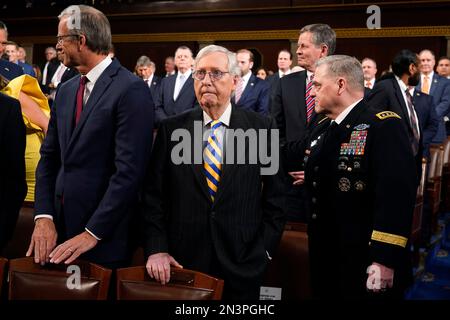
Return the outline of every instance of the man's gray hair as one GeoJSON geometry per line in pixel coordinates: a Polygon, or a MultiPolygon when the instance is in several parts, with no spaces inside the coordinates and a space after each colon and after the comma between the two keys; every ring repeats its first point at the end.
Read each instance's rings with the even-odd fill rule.
{"type": "Polygon", "coordinates": [[[106,16],[100,11],[92,7],[84,5],[72,5],[63,10],[58,17],[61,21],[62,18],[68,17],[67,24],[70,34],[77,35],[85,35],[87,47],[92,51],[99,54],[109,54],[112,47],[111,31],[110,24],[106,16]]]}
{"type": "Polygon", "coordinates": [[[330,26],[326,24],[312,24],[305,26],[300,30],[300,35],[306,32],[310,32],[312,35],[312,41],[315,46],[318,47],[324,44],[328,47],[328,55],[332,55],[334,53],[336,46],[336,34],[334,30],[330,26]]]}
{"type": "Polygon", "coordinates": [[[241,76],[241,69],[240,69],[236,58],[236,54],[235,53],[230,51],[226,48],[221,46],[213,45],[209,45],[200,50],[197,55],[195,59],[194,68],[195,70],[199,61],[204,57],[210,54],[217,52],[223,53],[227,56],[228,62],[228,72],[229,72],[231,76],[241,76]]]}
{"type": "Polygon", "coordinates": [[[376,69],[377,66],[376,61],[368,57],[367,57],[365,58],[361,61],[361,64],[365,62],[365,61],[369,61],[373,63],[376,69]]]}
{"type": "Polygon", "coordinates": [[[45,52],[50,51],[55,52],[56,54],[56,49],[54,47],[50,46],[51,47],[47,47],[45,50],[45,52]]]}
{"type": "Polygon", "coordinates": [[[0,21],[0,30],[5,30],[6,34],[7,36],[8,34],[8,30],[6,24],[2,21],[0,21]]]}
{"type": "Polygon", "coordinates": [[[188,50],[190,52],[191,56],[192,57],[193,57],[193,53],[192,50],[188,47],[184,45],[183,45],[179,47],[178,47],[175,52],[175,56],[176,56],[178,51],[181,50],[188,50]]]}
{"type": "Polygon", "coordinates": [[[433,58],[435,61],[435,55],[433,51],[429,49],[426,49],[422,50],[419,54],[419,56],[423,54],[424,53],[429,53],[433,58]]]}
{"type": "Polygon", "coordinates": [[[327,65],[327,76],[332,77],[342,77],[346,79],[349,87],[359,91],[364,91],[364,78],[362,66],[360,62],[356,58],[345,55],[332,55],[334,56],[323,57],[316,63],[316,67],[323,65],[327,65]]]}
{"type": "Polygon", "coordinates": [[[140,67],[144,66],[148,66],[155,67],[155,65],[150,59],[148,56],[142,55],[144,56],[139,57],[136,63],[136,66],[140,67]]]}

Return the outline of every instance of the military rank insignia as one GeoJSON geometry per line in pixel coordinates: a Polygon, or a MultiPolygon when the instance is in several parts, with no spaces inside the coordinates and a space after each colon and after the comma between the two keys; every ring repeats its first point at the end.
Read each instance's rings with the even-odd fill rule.
{"type": "Polygon", "coordinates": [[[340,151],[340,155],[364,155],[364,150],[366,142],[368,130],[354,130],[351,134],[350,141],[347,143],[342,143],[341,146],[340,151]]]}

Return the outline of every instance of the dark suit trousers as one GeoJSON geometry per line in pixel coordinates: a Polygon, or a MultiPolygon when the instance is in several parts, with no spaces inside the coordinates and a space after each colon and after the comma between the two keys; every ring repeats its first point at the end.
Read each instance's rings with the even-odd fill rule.
{"type": "Polygon", "coordinates": [[[260,283],[252,283],[243,279],[232,279],[233,276],[228,275],[223,269],[219,262],[215,253],[214,252],[209,272],[207,273],[213,276],[224,280],[224,288],[222,298],[222,300],[226,301],[241,300],[259,300],[260,290],[260,283]]]}

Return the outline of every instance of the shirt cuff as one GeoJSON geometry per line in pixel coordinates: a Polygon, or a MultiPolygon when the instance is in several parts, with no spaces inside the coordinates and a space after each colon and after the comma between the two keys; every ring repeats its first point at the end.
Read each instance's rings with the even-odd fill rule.
{"type": "Polygon", "coordinates": [[[450,121],[450,118],[448,116],[444,116],[444,122],[446,122],[450,121]]]}
{"type": "Polygon", "coordinates": [[[272,260],[272,258],[269,254],[267,250],[266,249],[266,253],[269,260],[272,260]]]}
{"type": "Polygon", "coordinates": [[[38,214],[40,215],[36,215],[34,218],[34,222],[35,221],[40,218],[47,218],[51,220],[53,220],[53,216],[48,214],[38,214]]]}
{"type": "Polygon", "coordinates": [[[101,239],[97,237],[94,233],[92,233],[89,229],[85,228],[86,233],[87,232],[92,236],[98,241],[102,240],[101,239]]]}

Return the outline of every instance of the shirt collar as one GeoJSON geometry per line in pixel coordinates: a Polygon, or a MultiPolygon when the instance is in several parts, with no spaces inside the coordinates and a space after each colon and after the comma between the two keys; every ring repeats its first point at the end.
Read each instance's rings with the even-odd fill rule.
{"type": "Polygon", "coordinates": [[[362,98],[353,103],[341,112],[338,116],[334,121],[339,125],[346,117],[352,110],[362,99],[362,98]]]}
{"type": "Polygon", "coordinates": [[[311,78],[311,75],[315,74],[314,73],[308,70],[306,70],[307,74],[307,82],[309,82],[311,78]]]}
{"type": "Polygon", "coordinates": [[[180,71],[178,71],[178,73],[177,77],[179,77],[181,75],[185,76],[185,79],[188,79],[192,72],[192,71],[193,70],[189,69],[184,73],[183,73],[180,71]]]}
{"type": "MultiPolygon", "coordinates": [[[[427,76],[429,81],[431,82],[429,82],[431,85],[432,78],[433,80],[434,72],[435,71],[431,71],[427,76]]],[[[421,80],[423,84],[423,80],[425,76],[422,72],[421,75],[421,80]]]]}
{"type": "Polygon", "coordinates": [[[112,59],[108,56],[106,56],[104,60],[103,60],[87,73],[86,76],[89,81],[93,86],[95,83],[108,66],[112,63],[112,59]]]}
{"type": "Polygon", "coordinates": [[[395,76],[396,79],[399,85],[402,92],[402,93],[406,93],[404,92],[408,89],[405,83],[397,76],[395,76]]]}
{"type": "Polygon", "coordinates": [[[249,80],[252,74],[252,73],[250,70],[246,75],[242,77],[242,80],[245,82],[243,83],[247,83],[249,80]]]}
{"type": "Polygon", "coordinates": [[[291,73],[291,70],[289,69],[285,72],[280,71],[282,70],[278,70],[279,76],[280,78],[291,73]]]}
{"type": "Polygon", "coordinates": [[[146,79],[144,79],[144,81],[148,81],[149,85],[151,84],[154,74],[150,75],[150,77],[146,79]]]}
{"type": "MultiPolygon", "coordinates": [[[[231,114],[232,107],[231,106],[231,102],[230,102],[223,113],[218,120],[223,124],[228,127],[229,127],[231,114]]],[[[203,122],[204,126],[207,126],[208,125],[213,121],[209,115],[204,111],[203,112],[203,122]]]]}

